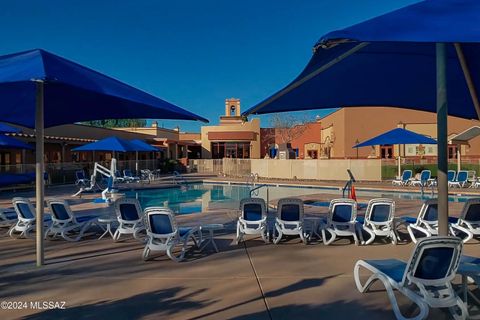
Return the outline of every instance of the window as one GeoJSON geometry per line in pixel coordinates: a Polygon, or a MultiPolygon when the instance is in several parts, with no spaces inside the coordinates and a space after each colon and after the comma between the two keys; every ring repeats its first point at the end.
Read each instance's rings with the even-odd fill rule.
{"type": "Polygon", "coordinates": [[[220,159],[225,157],[228,158],[250,158],[250,142],[212,142],[211,147],[212,159],[220,159]]]}

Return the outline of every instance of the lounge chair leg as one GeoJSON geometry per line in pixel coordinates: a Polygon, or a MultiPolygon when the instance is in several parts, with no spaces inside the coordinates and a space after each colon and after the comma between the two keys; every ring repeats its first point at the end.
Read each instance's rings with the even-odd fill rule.
{"type": "Polygon", "coordinates": [[[278,235],[275,239],[274,242],[274,244],[278,244],[283,236],[283,234],[278,226],[276,225],[275,227],[277,231],[278,235]]]}
{"type": "Polygon", "coordinates": [[[322,229],[322,236],[324,240],[324,244],[326,245],[330,245],[336,238],[336,235],[334,231],[333,231],[329,228],[324,228],[326,229],[322,229]],[[326,235],[327,231],[330,235],[330,239],[327,239],[326,235]]]}
{"type": "Polygon", "coordinates": [[[149,259],[149,255],[151,251],[148,244],[147,244],[144,249],[143,252],[142,257],[144,261],[148,261],[149,259]]]}

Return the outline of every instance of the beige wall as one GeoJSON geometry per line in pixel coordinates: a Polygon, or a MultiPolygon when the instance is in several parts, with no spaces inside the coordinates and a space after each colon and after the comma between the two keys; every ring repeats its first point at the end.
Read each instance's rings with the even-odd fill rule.
{"type": "Polygon", "coordinates": [[[165,129],[166,128],[152,127],[132,127],[128,128],[112,128],[119,131],[124,131],[136,133],[153,136],[153,137],[158,138],[164,138],[170,140],[178,141],[179,139],[179,132],[175,130],[165,129]]]}
{"type": "MultiPolygon", "coordinates": [[[[202,126],[201,130],[202,152],[202,158],[208,159],[211,158],[211,142],[208,138],[208,132],[232,132],[251,131],[256,133],[255,140],[250,142],[251,146],[250,152],[250,156],[252,159],[256,159],[260,158],[260,119],[253,119],[247,122],[234,124],[224,124],[216,126],[202,126]]],[[[237,140],[228,140],[231,141],[239,141],[237,140]]]]}
{"type": "Polygon", "coordinates": [[[350,179],[346,170],[350,169],[357,180],[366,181],[381,181],[381,159],[352,159],[342,160],[338,159],[332,160],[287,160],[265,159],[251,159],[251,172],[256,173],[261,177],[283,179],[328,180],[333,180],[346,181],[350,179]]]}

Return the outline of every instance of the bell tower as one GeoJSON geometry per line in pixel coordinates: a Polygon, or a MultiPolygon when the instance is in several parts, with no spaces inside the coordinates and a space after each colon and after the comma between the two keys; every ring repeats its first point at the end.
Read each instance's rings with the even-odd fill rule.
{"type": "Polygon", "coordinates": [[[241,116],[240,105],[240,99],[232,98],[225,100],[225,116],[228,117],[239,117],[241,116]]]}

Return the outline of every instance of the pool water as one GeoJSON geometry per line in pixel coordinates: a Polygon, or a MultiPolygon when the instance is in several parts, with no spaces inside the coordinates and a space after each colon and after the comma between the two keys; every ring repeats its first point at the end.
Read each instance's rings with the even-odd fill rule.
{"type": "MultiPolygon", "coordinates": [[[[195,183],[186,185],[179,188],[153,189],[133,190],[126,193],[127,197],[138,199],[143,209],[147,207],[157,206],[169,208],[177,214],[187,214],[198,213],[213,209],[238,209],[240,200],[250,196],[251,186],[243,185],[215,184],[207,183],[195,183]]],[[[342,192],[337,189],[316,187],[302,187],[274,186],[264,187],[256,191],[252,196],[271,200],[276,199],[322,193],[337,194],[340,198],[342,192]]],[[[383,197],[395,199],[420,200],[424,200],[430,198],[430,194],[409,193],[387,192],[379,190],[371,191],[361,191],[357,189],[357,197],[383,197]]],[[[469,197],[455,197],[448,198],[452,202],[465,202],[469,197]]],[[[328,206],[328,202],[323,202],[319,201],[313,205],[324,206],[328,206]]]]}

